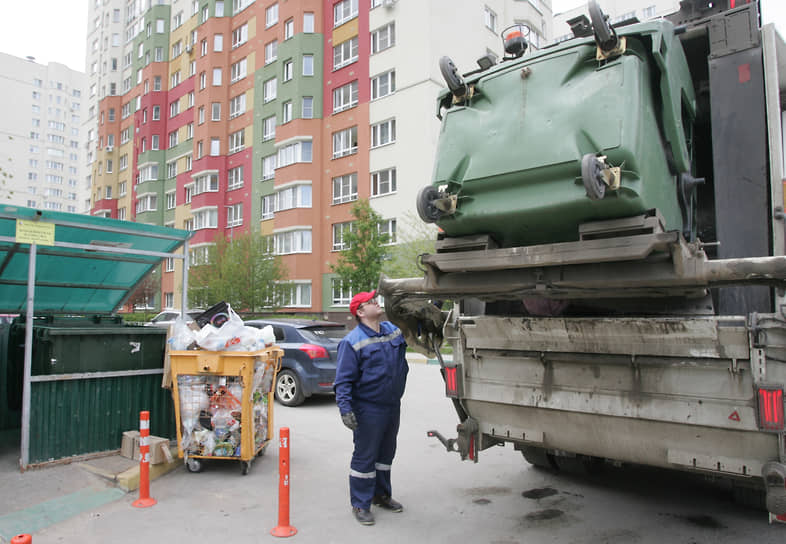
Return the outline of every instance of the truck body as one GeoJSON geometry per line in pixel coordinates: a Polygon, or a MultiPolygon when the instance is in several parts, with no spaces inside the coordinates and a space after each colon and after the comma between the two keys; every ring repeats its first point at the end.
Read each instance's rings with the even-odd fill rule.
{"type": "MultiPolygon", "coordinates": [[[[783,134],[786,47],[771,25],[760,28],[757,4],[686,2],[670,20],[609,26],[597,6],[590,2],[590,19],[571,21],[575,39],[536,52],[513,55],[499,64],[460,76],[449,61],[441,63],[448,87],[437,99],[442,126],[433,181],[417,196],[420,217],[441,227],[436,253],[422,256],[423,278],[380,280],[388,317],[402,328],[409,345],[440,360],[446,391],[458,414],[457,437],[448,439],[433,431],[449,450],[477,463],[488,447],[510,443],[535,465],[560,468],[572,465],[593,466],[599,459],[677,469],[733,479],[741,494],[762,498],[772,516],[786,515],[786,428],[783,421],[786,360],[783,134]],[[440,355],[442,341],[452,346],[452,359],[440,355]],[[450,311],[440,309],[447,299],[454,303],[450,311]]],[[[510,54],[522,32],[502,35],[510,54]]]]}

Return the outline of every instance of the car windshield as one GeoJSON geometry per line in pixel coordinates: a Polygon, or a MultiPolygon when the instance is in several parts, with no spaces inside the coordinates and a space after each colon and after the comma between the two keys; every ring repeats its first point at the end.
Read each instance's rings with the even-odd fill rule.
{"type": "Polygon", "coordinates": [[[345,328],[341,326],[336,326],[332,327],[323,327],[301,328],[299,331],[303,337],[312,342],[324,342],[326,341],[339,342],[347,333],[345,328]]]}

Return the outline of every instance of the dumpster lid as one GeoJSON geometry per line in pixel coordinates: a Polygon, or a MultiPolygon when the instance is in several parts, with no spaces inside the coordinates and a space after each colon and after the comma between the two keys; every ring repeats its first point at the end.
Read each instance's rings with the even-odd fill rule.
{"type": "Polygon", "coordinates": [[[136,286],[163,258],[171,257],[184,260],[185,250],[175,253],[193,234],[189,231],[91,216],[5,205],[0,207],[0,313],[24,313],[27,305],[27,285],[32,243],[36,243],[34,313],[70,313],[77,314],[112,313],[118,309],[136,286]]]}

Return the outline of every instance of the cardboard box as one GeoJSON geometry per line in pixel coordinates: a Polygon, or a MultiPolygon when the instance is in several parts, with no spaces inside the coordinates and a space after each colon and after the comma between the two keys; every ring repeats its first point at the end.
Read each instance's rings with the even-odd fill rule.
{"type": "Polygon", "coordinates": [[[149,436],[150,452],[150,464],[158,464],[173,460],[169,447],[169,439],[155,436],[149,436]]]}
{"type": "Polygon", "coordinates": [[[122,436],[120,455],[130,459],[139,459],[138,449],[139,447],[139,431],[134,430],[124,432],[122,436]]]}

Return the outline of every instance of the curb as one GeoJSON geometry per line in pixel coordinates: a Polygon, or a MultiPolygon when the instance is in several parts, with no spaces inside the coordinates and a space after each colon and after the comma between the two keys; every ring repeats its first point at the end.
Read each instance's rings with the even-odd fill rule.
{"type": "MultiPolygon", "coordinates": [[[[138,464],[120,473],[116,473],[87,464],[82,464],[81,467],[90,472],[115,483],[121,489],[126,492],[134,491],[139,488],[139,473],[140,469],[138,464]]],[[[170,452],[172,452],[172,461],[149,465],[149,477],[151,481],[172,471],[182,465],[182,461],[178,457],[177,447],[170,446],[170,452]]]]}

